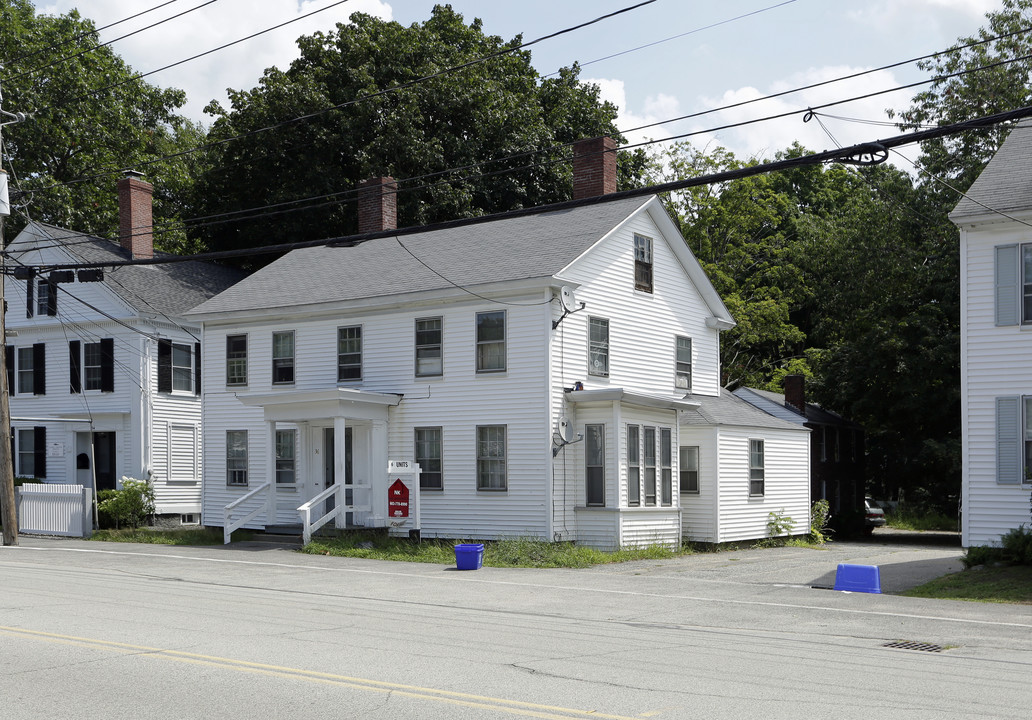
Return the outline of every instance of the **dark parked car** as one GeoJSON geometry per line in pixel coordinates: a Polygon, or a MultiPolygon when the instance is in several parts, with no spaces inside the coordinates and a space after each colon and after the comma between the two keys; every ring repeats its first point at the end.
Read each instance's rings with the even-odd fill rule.
{"type": "Polygon", "coordinates": [[[886,520],[884,511],[877,502],[870,498],[865,498],[865,507],[864,534],[868,536],[872,534],[875,527],[886,526],[886,520]]]}

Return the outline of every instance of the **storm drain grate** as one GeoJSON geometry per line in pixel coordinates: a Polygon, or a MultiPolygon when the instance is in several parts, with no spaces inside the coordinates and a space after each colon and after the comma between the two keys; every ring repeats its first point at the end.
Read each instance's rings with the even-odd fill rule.
{"type": "Polygon", "coordinates": [[[942,646],[934,644],[910,641],[894,641],[882,645],[887,648],[903,649],[927,652],[943,652],[946,648],[942,646]]]}

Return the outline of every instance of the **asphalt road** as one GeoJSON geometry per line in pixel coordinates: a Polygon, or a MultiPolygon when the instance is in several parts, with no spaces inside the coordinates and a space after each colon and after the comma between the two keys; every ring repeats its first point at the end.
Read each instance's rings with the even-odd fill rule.
{"type": "Polygon", "coordinates": [[[269,545],[193,548],[111,544],[22,537],[21,546],[0,551],[0,718],[505,718],[794,718],[1028,718],[1032,693],[1032,606],[979,604],[813,589],[833,582],[836,563],[878,564],[886,591],[960,565],[958,546],[884,543],[877,536],[868,543],[833,543],[827,551],[796,548],[725,553],[580,570],[523,570],[488,568],[464,573],[449,567],[308,556],[269,545]],[[900,640],[924,643],[924,650],[885,647],[900,640]]]}

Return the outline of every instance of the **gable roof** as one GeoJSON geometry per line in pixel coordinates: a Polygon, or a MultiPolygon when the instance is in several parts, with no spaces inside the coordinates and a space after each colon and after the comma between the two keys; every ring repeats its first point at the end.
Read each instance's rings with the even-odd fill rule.
{"type": "MultiPolygon", "coordinates": [[[[519,280],[545,280],[555,276],[636,212],[656,208],[677,231],[654,196],[625,198],[496,219],[477,224],[374,239],[352,246],[322,246],[292,251],[193,311],[197,315],[253,310],[265,310],[386,297],[418,292],[453,289],[458,282],[464,287],[519,280]]],[[[730,315],[703,273],[700,290],[714,314],[730,320],[730,315]]],[[[701,268],[682,241],[691,264],[701,268]]]]}
{"type": "Polygon", "coordinates": [[[1032,209],[1032,120],[1025,120],[1016,124],[997,152],[949,215],[950,220],[956,222],[981,216],[993,216],[995,211],[1011,213],[1032,209]]]}
{"type": "Polygon", "coordinates": [[[763,411],[725,389],[721,389],[719,397],[694,395],[690,399],[699,403],[699,408],[692,410],[682,411],[680,422],[685,425],[722,425],[793,430],[810,432],[799,424],[778,418],[763,411]]]}
{"type": "Polygon", "coordinates": [[[799,424],[808,423],[861,429],[860,425],[834,412],[822,408],[818,405],[811,403],[806,403],[805,416],[786,406],[784,394],[747,387],[741,387],[734,391],[735,395],[747,402],[754,405],[760,410],[782,418],[791,417],[793,421],[799,424]]]}
{"type": "MultiPolygon", "coordinates": [[[[244,273],[236,269],[199,261],[188,261],[175,263],[148,265],[134,265],[105,270],[103,284],[139,314],[182,315],[195,306],[224,291],[244,278],[244,273]]],[[[56,244],[76,262],[89,263],[120,262],[132,259],[130,253],[113,241],[86,235],[43,223],[33,222],[7,248],[9,253],[31,252],[37,244],[56,244]]],[[[168,254],[156,252],[154,257],[174,257],[168,254]]]]}

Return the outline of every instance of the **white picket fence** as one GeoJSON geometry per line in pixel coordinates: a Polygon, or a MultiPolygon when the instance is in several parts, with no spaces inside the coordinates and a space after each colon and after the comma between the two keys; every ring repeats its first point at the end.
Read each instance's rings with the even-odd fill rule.
{"type": "Polygon", "coordinates": [[[77,537],[89,537],[92,533],[92,489],[79,485],[28,483],[16,488],[19,533],[54,535],[77,537]]]}

